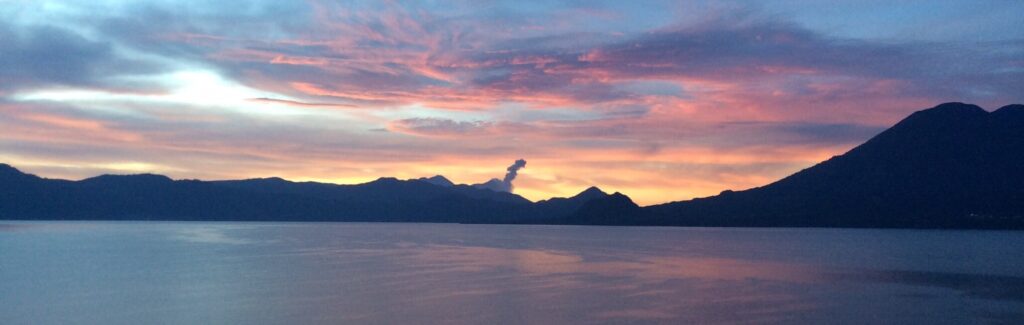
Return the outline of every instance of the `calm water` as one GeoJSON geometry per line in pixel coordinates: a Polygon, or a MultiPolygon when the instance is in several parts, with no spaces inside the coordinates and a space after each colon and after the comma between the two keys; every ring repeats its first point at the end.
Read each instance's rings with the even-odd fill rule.
{"type": "Polygon", "coordinates": [[[309,323],[402,324],[446,323],[458,324],[663,323],[1024,323],[1024,232],[877,230],[652,228],[415,224],[267,223],[39,222],[0,222],[0,324],[88,323],[92,324],[161,323],[208,324],[284,324],[309,323]]]}

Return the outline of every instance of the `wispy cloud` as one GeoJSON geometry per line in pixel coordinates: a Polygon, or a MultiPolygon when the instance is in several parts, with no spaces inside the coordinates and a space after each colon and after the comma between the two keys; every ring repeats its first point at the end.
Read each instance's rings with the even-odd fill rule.
{"type": "Polygon", "coordinates": [[[1020,23],[991,10],[953,5],[906,7],[920,12],[883,30],[869,26],[886,7],[868,8],[856,2],[830,4],[846,10],[825,20],[784,2],[745,3],[507,2],[400,3],[375,1],[250,2],[206,3],[90,1],[16,2],[0,10],[0,149],[0,159],[54,176],[75,177],[112,170],[95,166],[158,166],[177,177],[225,178],[279,175],[297,179],[355,182],[383,176],[420,177],[440,170],[463,183],[481,179],[511,159],[527,157],[532,167],[522,175],[517,191],[533,198],[570,194],[592,184],[626,192],[646,203],[712,194],[722,189],[755,186],[852,147],[910,112],[946,101],[966,101],[993,107],[1023,100],[1024,88],[1024,35],[1015,28],[1020,23]],[[941,34],[919,32],[937,20],[920,17],[966,12],[956,26],[981,26],[941,34]]]}

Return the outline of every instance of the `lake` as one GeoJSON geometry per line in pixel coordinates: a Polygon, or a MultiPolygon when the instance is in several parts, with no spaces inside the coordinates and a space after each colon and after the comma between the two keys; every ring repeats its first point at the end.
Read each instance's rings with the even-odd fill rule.
{"type": "Polygon", "coordinates": [[[912,230],[680,228],[354,223],[66,222],[0,222],[0,324],[305,324],[529,324],[826,323],[945,323],[1024,323],[1024,232],[912,230]]]}

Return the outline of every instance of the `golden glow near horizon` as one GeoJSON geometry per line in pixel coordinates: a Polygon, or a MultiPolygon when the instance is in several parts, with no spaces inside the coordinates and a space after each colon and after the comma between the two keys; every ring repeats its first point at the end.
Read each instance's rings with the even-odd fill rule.
{"type": "Polygon", "coordinates": [[[643,7],[627,2],[568,4],[537,2],[494,2],[497,12],[470,2],[444,4],[359,1],[345,3],[253,1],[243,5],[184,1],[97,1],[15,1],[0,9],[0,161],[45,177],[79,179],[105,173],[160,173],[179,179],[234,179],[277,176],[298,181],[361,183],[381,177],[414,178],[443,175],[458,183],[479,183],[502,176],[515,158],[529,161],[514,183],[515,192],[532,200],[570,196],[591,186],[627,194],[640,204],[653,204],[763,185],[850,149],[911,112],[948,101],[966,101],[993,108],[1021,100],[1023,45],[1017,10],[983,11],[966,3],[903,8],[955,14],[973,12],[974,30],[947,26],[912,17],[880,29],[863,15],[875,11],[857,1],[843,2],[844,13],[821,16],[821,5],[767,1],[758,6],[654,1],[643,7]]]}

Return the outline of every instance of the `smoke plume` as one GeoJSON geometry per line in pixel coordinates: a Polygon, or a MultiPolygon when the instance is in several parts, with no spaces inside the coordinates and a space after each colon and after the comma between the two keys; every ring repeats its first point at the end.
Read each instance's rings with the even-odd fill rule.
{"type": "Polygon", "coordinates": [[[512,192],[513,188],[512,183],[516,177],[519,169],[525,168],[527,162],[523,159],[518,159],[512,165],[507,168],[507,173],[503,179],[494,178],[484,183],[476,184],[473,185],[474,187],[488,189],[501,192],[512,192]]]}
{"type": "Polygon", "coordinates": [[[507,167],[507,173],[504,178],[503,182],[507,184],[511,190],[511,183],[517,176],[518,169],[525,168],[527,162],[523,159],[517,159],[512,166],[507,167]]]}

